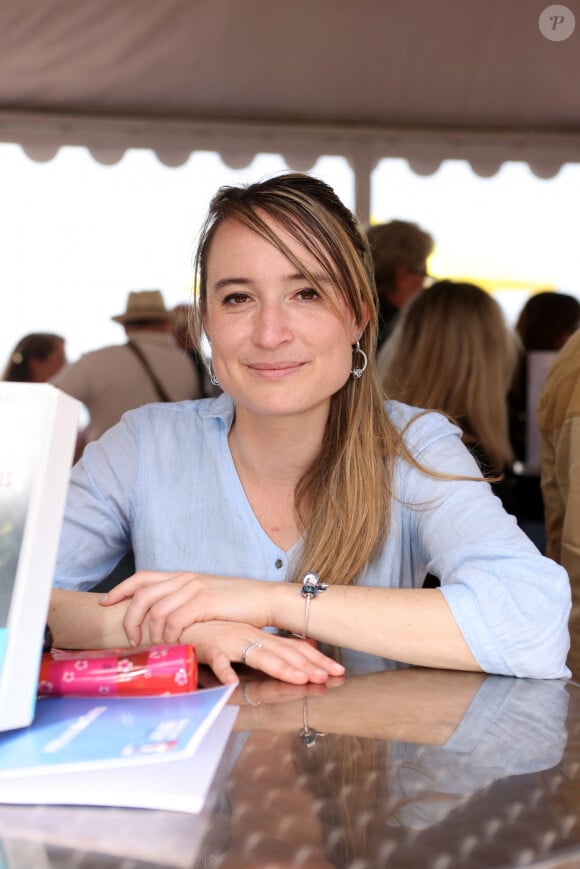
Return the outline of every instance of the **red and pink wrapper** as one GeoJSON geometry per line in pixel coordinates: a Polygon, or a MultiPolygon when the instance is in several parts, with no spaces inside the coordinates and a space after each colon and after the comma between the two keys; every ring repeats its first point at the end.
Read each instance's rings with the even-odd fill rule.
{"type": "Polygon", "coordinates": [[[39,695],[60,696],[68,695],[85,696],[131,696],[180,694],[196,690],[198,677],[197,657],[193,646],[185,644],[159,645],[137,649],[112,649],[81,651],[67,651],[54,648],[42,654],[38,690],[39,695]]]}

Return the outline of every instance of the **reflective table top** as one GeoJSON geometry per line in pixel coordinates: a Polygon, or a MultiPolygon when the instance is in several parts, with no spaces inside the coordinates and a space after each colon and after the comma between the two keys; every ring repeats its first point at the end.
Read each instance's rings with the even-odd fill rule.
{"type": "Polygon", "coordinates": [[[141,810],[81,807],[0,807],[0,867],[88,869],[203,869],[278,869],[298,866],[304,869],[374,869],[378,867],[450,869],[533,866],[570,868],[580,866],[580,683],[560,681],[537,681],[433,670],[400,668],[347,676],[324,686],[292,686],[257,677],[252,671],[240,671],[241,683],[233,699],[241,708],[204,812],[198,815],[141,810]]]}

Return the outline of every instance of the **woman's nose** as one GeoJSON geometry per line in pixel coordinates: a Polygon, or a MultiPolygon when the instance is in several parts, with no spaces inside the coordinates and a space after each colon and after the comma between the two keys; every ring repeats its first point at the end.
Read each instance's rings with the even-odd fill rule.
{"type": "Polygon", "coordinates": [[[254,329],[256,343],[265,347],[274,347],[291,339],[292,334],[290,328],[288,312],[285,311],[283,305],[279,303],[262,304],[256,313],[255,330],[254,329]]]}

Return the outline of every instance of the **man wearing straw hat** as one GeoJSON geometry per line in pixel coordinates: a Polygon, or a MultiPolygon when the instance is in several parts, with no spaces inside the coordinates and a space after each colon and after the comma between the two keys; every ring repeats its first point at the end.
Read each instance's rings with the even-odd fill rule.
{"type": "Polygon", "coordinates": [[[146,290],[129,293],[125,312],[111,318],[125,327],[127,343],[102,348],[83,355],[77,362],[62,369],[51,381],[56,386],[81,401],[87,408],[90,418],[84,434],[86,441],[95,440],[119,420],[125,411],[148,403],[162,401],[178,401],[198,398],[202,395],[198,373],[188,357],[176,343],[172,329],[172,314],[165,306],[160,290],[146,290]]]}

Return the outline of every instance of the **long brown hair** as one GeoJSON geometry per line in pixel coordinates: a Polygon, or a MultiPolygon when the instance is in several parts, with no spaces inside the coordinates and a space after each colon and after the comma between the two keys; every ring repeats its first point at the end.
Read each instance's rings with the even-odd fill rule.
{"type": "Polygon", "coordinates": [[[211,202],[207,219],[201,231],[196,258],[196,272],[198,276],[199,304],[194,307],[193,333],[200,347],[207,302],[207,266],[212,241],[218,227],[225,221],[236,221],[249,228],[280,250],[331,305],[329,294],[287,247],[261,215],[267,216],[312,254],[352,312],[356,321],[363,325],[367,311],[370,318],[359,343],[368,358],[368,366],[359,380],[351,376],[331,399],[329,415],[320,452],[299,482],[295,494],[295,511],[300,526],[306,531],[303,549],[293,577],[295,581],[310,570],[315,570],[324,581],[342,585],[354,582],[384,542],[389,528],[394,458],[401,455],[413,461],[405,448],[400,435],[387,416],[374,362],[377,321],[376,294],[372,261],[365,236],[357,220],[326,183],[307,175],[290,173],[244,187],[221,187],[211,202]]]}

